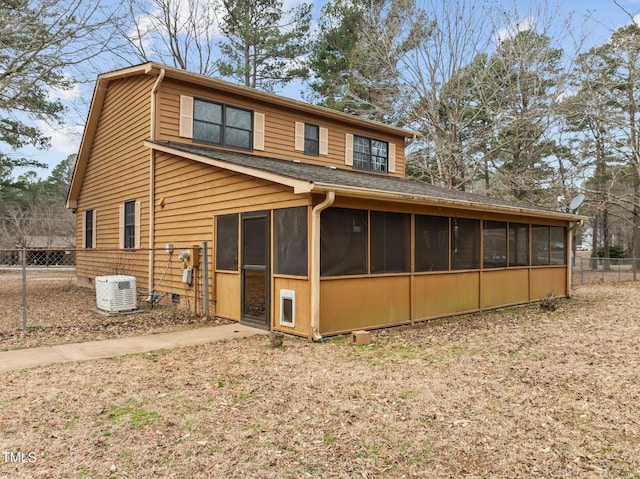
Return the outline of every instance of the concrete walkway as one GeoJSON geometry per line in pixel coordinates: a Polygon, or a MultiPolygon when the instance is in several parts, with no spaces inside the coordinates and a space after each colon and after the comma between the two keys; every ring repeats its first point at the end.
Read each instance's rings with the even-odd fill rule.
{"type": "Polygon", "coordinates": [[[235,323],[219,326],[172,332],[78,343],[49,346],[0,352],[0,372],[18,370],[53,364],[87,360],[109,358],[164,349],[170,349],[184,346],[199,345],[214,342],[245,337],[262,334],[269,332],[235,323]]]}

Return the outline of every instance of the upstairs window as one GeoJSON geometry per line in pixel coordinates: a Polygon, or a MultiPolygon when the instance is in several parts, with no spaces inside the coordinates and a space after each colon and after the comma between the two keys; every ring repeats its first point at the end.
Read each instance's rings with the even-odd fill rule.
{"type": "Polygon", "coordinates": [[[195,98],[193,104],[193,140],[227,147],[251,150],[253,134],[253,115],[252,111],[215,102],[203,100],[195,98]]]}
{"type": "Polygon", "coordinates": [[[382,173],[386,173],[388,170],[389,146],[387,142],[354,135],[353,138],[353,166],[359,169],[382,173]]]}
{"type": "Polygon", "coordinates": [[[316,156],[320,155],[319,154],[319,147],[320,141],[319,126],[314,124],[304,123],[304,154],[316,156]]]}

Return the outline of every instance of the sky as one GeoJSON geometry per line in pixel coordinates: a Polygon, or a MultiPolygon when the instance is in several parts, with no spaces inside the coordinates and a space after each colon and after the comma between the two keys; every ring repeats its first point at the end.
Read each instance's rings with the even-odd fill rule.
{"type": "MultiPolygon", "coordinates": [[[[48,169],[34,169],[40,178],[46,178],[54,167],[70,155],[78,152],[91,96],[93,91],[93,84],[77,85],[71,90],[51,92],[52,97],[61,99],[68,108],[66,116],[68,122],[63,126],[41,122],[36,123],[51,139],[51,148],[43,152],[32,148],[24,148],[16,152],[8,152],[13,155],[20,155],[49,165],[48,169]]],[[[613,0],[565,0],[562,4],[563,15],[573,11],[575,23],[581,25],[586,18],[591,42],[595,45],[604,43],[614,30],[630,22],[630,16],[615,4],[613,0]]],[[[619,4],[631,15],[640,15],[640,0],[618,0],[619,4]]],[[[290,87],[278,92],[284,95],[300,99],[300,87],[290,87]]],[[[515,0],[519,10],[527,11],[530,2],[523,0],[515,0]]],[[[314,2],[314,18],[317,18],[323,2],[314,2]]],[[[14,177],[24,173],[32,168],[14,170],[14,177]]],[[[286,0],[285,7],[296,4],[299,0],[286,0]]],[[[514,5],[510,2],[497,0],[499,4],[514,5]]],[[[523,13],[523,22],[531,21],[523,13]]],[[[113,69],[106,64],[104,72],[113,69]]],[[[130,64],[138,64],[138,60],[134,58],[130,64]]]]}

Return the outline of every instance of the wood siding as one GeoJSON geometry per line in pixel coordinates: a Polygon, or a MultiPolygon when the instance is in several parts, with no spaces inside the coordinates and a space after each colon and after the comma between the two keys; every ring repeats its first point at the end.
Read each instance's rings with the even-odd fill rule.
{"type": "Polygon", "coordinates": [[[141,225],[141,244],[144,248],[148,243],[149,206],[148,201],[149,179],[149,151],[142,143],[150,135],[150,92],[154,79],[146,76],[137,76],[121,80],[116,80],[109,83],[100,117],[89,155],[77,205],[77,244],[82,244],[82,219],[87,209],[98,210],[95,240],[97,250],[88,250],[78,254],[78,277],[87,277],[106,274],[132,274],[138,278],[138,285],[144,287],[148,269],[147,252],[119,249],[119,207],[126,201],[135,200],[141,203],[140,221],[141,225]],[[100,253],[104,248],[112,251],[100,253]]]}
{"type": "Polygon", "coordinates": [[[320,309],[320,334],[325,335],[336,334],[361,329],[377,328],[406,323],[410,321],[410,278],[407,274],[400,276],[375,276],[322,280],[320,290],[321,294],[320,309]]]}
{"type": "MultiPolygon", "coordinates": [[[[236,273],[218,272],[213,271],[215,252],[214,219],[217,215],[309,205],[310,200],[308,196],[295,195],[291,188],[161,152],[155,152],[155,248],[163,248],[166,243],[172,243],[176,253],[207,241],[210,248],[209,260],[210,284],[216,286],[210,290],[211,308],[213,313],[214,293],[217,297],[216,314],[229,319],[240,320],[240,275],[236,273]]],[[[176,268],[167,273],[158,290],[181,294],[185,294],[185,286],[182,282],[182,263],[178,263],[176,268]]],[[[166,266],[166,261],[156,258],[154,266],[154,278],[160,278],[166,266]]],[[[191,289],[186,292],[194,302],[196,294],[191,289]]]]}
{"type": "Polygon", "coordinates": [[[273,310],[272,329],[287,333],[305,337],[311,337],[310,317],[311,305],[311,288],[308,279],[287,278],[281,277],[274,277],[273,286],[273,310]],[[280,290],[295,290],[295,299],[296,303],[295,312],[295,327],[293,328],[286,326],[280,324],[280,290]]]}
{"type": "Polygon", "coordinates": [[[191,144],[196,142],[179,135],[180,113],[180,95],[188,95],[249,109],[265,115],[265,127],[264,150],[251,151],[235,150],[251,154],[286,160],[298,160],[305,163],[346,169],[350,170],[354,167],[345,165],[345,139],[347,134],[355,134],[389,142],[395,144],[395,173],[389,173],[390,176],[404,177],[404,138],[376,130],[374,126],[367,128],[351,126],[346,122],[324,119],[320,113],[317,115],[301,114],[292,109],[287,109],[264,102],[260,102],[224,92],[201,88],[170,80],[165,80],[159,89],[158,141],[171,141],[191,144]],[[308,122],[328,130],[328,154],[319,156],[307,155],[295,149],[295,122],[308,122]]]}

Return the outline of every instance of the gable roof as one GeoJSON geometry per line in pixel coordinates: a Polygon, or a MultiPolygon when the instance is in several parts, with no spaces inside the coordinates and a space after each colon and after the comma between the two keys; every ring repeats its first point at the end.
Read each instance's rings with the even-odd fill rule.
{"type": "Polygon", "coordinates": [[[587,219],[582,216],[465,192],[428,184],[414,180],[340,169],[246,154],[238,152],[171,142],[146,141],[145,145],[153,149],[229,170],[293,187],[295,193],[321,193],[333,191],[342,196],[394,201],[398,202],[459,208],[475,211],[487,211],[568,221],[577,221],[587,219]]]}
{"type": "Polygon", "coordinates": [[[380,131],[410,139],[415,138],[415,133],[401,128],[375,121],[364,119],[354,115],[311,104],[221,80],[152,62],[146,63],[98,75],[89,112],[67,200],[67,208],[73,208],[77,200],[84,175],[92,142],[97,129],[109,82],[140,75],[148,75],[163,78],[169,78],[190,84],[219,91],[240,94],[246,98],[296,110],[303,113],[318,114],[327,118],[369,128],[374,128],[380,131]]]}

